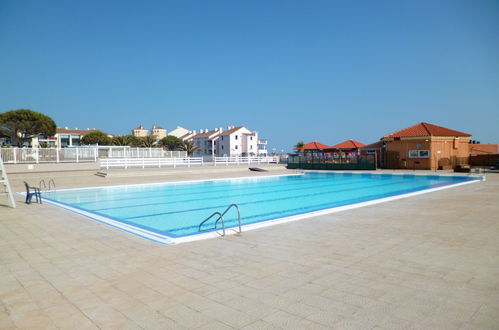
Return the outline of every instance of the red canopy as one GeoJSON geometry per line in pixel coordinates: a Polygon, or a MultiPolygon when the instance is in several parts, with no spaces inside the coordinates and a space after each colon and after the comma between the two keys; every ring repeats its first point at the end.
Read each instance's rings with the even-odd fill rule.
{"type": "Polygon", "coordinates": [[[314,141],[304,145],[302,148],[294,148],[294,150],[308,150],[306,151],[315,150],[321,150],[327,148],[328,148],[328,146],[319,142],[315,141],[314,141]]]}
{"type": "Polygon", "coordinates": [[[327,147],[327,149],[356,149],[364,146],[366,145],[362,143],[354,140],[348,140],[330,147],[327,147]]]}

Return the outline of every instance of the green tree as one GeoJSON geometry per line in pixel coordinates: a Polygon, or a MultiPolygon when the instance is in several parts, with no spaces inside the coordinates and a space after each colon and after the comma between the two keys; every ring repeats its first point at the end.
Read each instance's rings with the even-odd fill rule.
{"type": "Polygon", "coordinates": [[[48,136],[53,136],[56,131],[56,123],[50,117],[38,112],[27,109],[19,109],[5,112],[0,114],[0,130],[4,134],[10,136],[13,145],[20,145],[28,139],[34,136],[42,134],[48,136]]]}
{"type": "Polygon", "coordinates": [[[303,141],[298,141],[300,142],[297,142],[295,146],[294,146],[296,150],[301,151],[303,150],[304,146],[305,145],[303,141]]]}
{"type": "Polygon", "coordinates": [[[177,137],[173,136],[169,136],[162,138],[158,143],[159,145],[164,147],[168,150],[172,151],[181,149],[182,145],[183,145],[183,141],[177,137]]]}
{"type": "Polygon", "coordinates": [[[125,136],[116,136],[112,138],[112,145],[119,146],[128,146],[130,141],[129,140],[129,136],[127,135],[123,135],[125,136]]]}
{"type": "Polygon", "coordinates": [[[150,136],[145,136],[147,137],[141,138],[142,141],[142,145],[140,146],[148,148],[152,147],[156,144],[156,140],[150,136]]]}
{"type": "Polygon", "coordinates": [[[190,156],[195,152],[199,150],[200,149],[196,146],[194,144],[192,141],[184,141],[182,146],[181,149],[187,152],[188,155],[190,156]]]}
{"type": "Polygon", "coordinates": [[[136,136],[132,135],[128,135],[124,136],[126,137],[128,143],[126,144],[132,147],[141,147],[143,143],[142,139],[136,136]]]}
{"type": "Polygon", "coordinates": [[[82,145],[93,145],[97,144],[102,145],[110,145],[112,144],[112,140],[107,134],[100,131],[92,131],[81,138],[80,143],[82,145]]]}

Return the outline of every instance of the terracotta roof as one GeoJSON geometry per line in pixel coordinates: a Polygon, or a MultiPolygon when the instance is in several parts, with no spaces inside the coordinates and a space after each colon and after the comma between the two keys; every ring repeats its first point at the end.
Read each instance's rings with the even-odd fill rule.
{"type": "Polygon", "coordinates": [[[238,126],[240,127],[235,127],[229,130],[223,131],[221,135],[220,133],[221,136],[226,136],[231,134],[244,127],[242,126],[238,126]]]}
{"type": "Polygon", "coordinates": [[[217,133],[219,133],[218,131],[212,130],[204,133],[200,133],[196,135],[195,134],[192,138],[194,139],[195,138],[202,138],[209,137],[217,133]]]}
{"type": "Polygon", "coordinates": [[[366,145],[362,143],[354,140],[348,140],[341,143],[340,143],[327,148],[330,149],[356,149],[364,146],[366,145]]]}
{"type": "Polygon", "coordinates": [[[56,128],[56,134],[77,134],[82,135],[82,136],[95,131],[100,131],[96,129],[70,129],[60,128],[56,128]]]}
{"type": "Polygon", "coordinates": [[[384,136],[384,138],[407,137],[437,136],[446,136],[465,137],[469,137],[472,135],[466,133],[454,130],[439,126],[424,122],[422,122],[417,124],[384,136]]]}
{"type": "Polygon", "coordinates": [[[139,126],[134,129],[135,130],[145,130],[144,126],[142,125],[139,126]]]}
{"type": "Polygon", "coordinates": [[[366,145],[360,148],[365,150],[368,149],[381,149],[383,145],[383,142],[381,141],[377,141],[379,142],[376,142],[366,145]]]}
{"type": "Polygon", "coordinates": [[[327,148],[328,148],[328,146],[319,142],[315,141],[314,141],[304,145],[303,148],[294,148],[294,150],[321,150],[327,148]]]}
{"type": "Polygon", "coordinates": [[[153,130],[156,129],[165,129],[162,127],[154,125],[152,128],[153,130]]]}

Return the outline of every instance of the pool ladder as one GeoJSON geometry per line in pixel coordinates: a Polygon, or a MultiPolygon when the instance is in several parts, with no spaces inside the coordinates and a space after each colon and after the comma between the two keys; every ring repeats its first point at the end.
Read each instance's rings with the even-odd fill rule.
{"type": "Polygon", "coordinates": [[[240,210],[237,204],[231,204],[226,208],[224,212],[221,213],[217,211],[213,213],[203,221],[199,224],[198,229],[199,232],[201,232],[201,226],[209,220],[213,218],[214,216],[218,216],[214,224],[214,229],[217,229],[217,224],[221,219],[222,227],[222,237],[225,236],[225,225],[224,216],[231,208],[235,207],[237,211],[238,215],[238,225],[239,229],[238,233],[242,233],[241,225],[241,221],[240,210]]]}
{"type": "Polygon", "coordinates": [[[42,179],[39,184],[39,187],[40,191],[44,191],[49,192],[53,188],[54,192],[56,189],[56,187],[54,179],[50,179],[48,182],[48,190],[46,183],[44,179],[42,179]],[[42,189],[42,184],[43,186],[44,189],[42,189]]]}

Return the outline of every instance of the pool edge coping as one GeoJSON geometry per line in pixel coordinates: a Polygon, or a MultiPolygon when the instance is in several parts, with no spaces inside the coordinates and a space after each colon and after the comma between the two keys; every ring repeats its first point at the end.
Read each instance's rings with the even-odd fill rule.
{"type": "MultiPolygon", "coordinates": [[[[168,245],[197,241],[222,236],[216,231],[190,235],[179,237],[173,237],[157,233],[131,225],[97,214],[46,198],[44,198],[46,203],[61,208],[103,224],[113,227],[151,241],[157,243],[168,245]]],[[[290,216],[258,222],[241,226],[241,230],[248,231],[258,229],[305,219],[359,208],[382,203],[424,194],[477,182],[486,181],[486,176],[474,176],[475,179],[465,181],[440,187],[432,188],[373,200],[341,206],[290,216]]],[[[192,180],[154,183],[137,184],[127,185],[125,184],[106,186],[60,189],[59,191],[81,190],[125,186],[154,185],[167,184],[190,183],[213,181],[245,179],[250,178],[273,177],[303,175],[306,172],[327,172],[331,173],[333,171],[302,171],[301,173],[289,174],[269,175],[254,177],[247,176],[243,177],[192,180]]],[[[470,177],[459,175],[418,174],[398,173],[375,173],[367,172],[359,173],[334,171],[334,173],[364,174],[383,175],[435,176],[456,177],[470,177]]],[[[232,235],[239,232],[230,233],[237,227],[226,228],[227,235],[232,235]]],[[[25,193],[19,193],[18,194],[25,195],[25,193]]]]}

